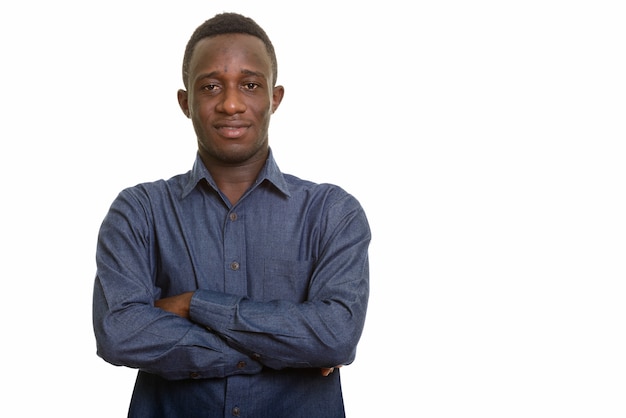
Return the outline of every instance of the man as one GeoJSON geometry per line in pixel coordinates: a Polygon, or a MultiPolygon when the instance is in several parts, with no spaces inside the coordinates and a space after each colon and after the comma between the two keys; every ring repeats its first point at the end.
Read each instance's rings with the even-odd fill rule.
{"type": "Polygon", "coordinates": [[[272,155],[268,140],[269,121],[283,99],[284,87],[276,85],[277,65],[274,49],[265,32],[254,21],[238,14],[222,13],[200,25],[189,40],[183,60],[183,89],[177,93],[182,112],[192,121],[199,147],[194,167],[185,174],[123,190],[114,201],[100,229],[97,250],[97,274],[94,287],[93,316],[98,355],[110,363],[139,369],[129,411],[131,417],[332,417],[345,417],[338,366],[352,363],[364,324],[369,290],[368,255],[370,231],[365,214],[357,200],[337,186],[315,184],[281,172],[272,155]]]}

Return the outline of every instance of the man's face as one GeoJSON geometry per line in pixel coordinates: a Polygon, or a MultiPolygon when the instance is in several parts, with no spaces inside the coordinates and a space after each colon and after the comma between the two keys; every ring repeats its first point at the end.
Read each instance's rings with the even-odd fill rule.
{"type": "Polygon", "coordinates": [[[236,165],[260,158],[266,158],[268,149],[268,129],[271,116],[280,104],[284,91],[281,86],[273,87],[273,75],[270,57],[262,41],[254,36],[243,34],[226,34],[203,39],[196,44],[190,63],[188,78],[188,91],[179,91],[179,102],[182,109],[191,119],[197,136],[200,156],[206,165],[217,164],[236,165]]]}

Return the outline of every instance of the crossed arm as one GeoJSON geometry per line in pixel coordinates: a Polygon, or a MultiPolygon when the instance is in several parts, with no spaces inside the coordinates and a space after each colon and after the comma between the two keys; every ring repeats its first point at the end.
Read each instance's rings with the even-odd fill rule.
{"type": "Polygon", "coordinates": [[[306,302],[291,301],[276,295],[276,299],[265,301],[203,288],[192,291],[197,285],[191,280],[185,284],[184,279],[197,277],[187,264],[175,271],[179,294],[164,298],[155,282],[155,240],[151,240],[154,224],[145,215],[149,206],[146,196],[129,193],[122,193],[112,207],[101,229],[97,254],[98,269],[94,289],[93,317],[99,355],[110,363],[139,369],[171,379],[223,377],[236,374],[254,374],[266,367],[278,370],[284,368],[319,368],[324,376],[330,374],[336,365],[349,364],[353,359],[365,316],[368,292],[367,251],[369,232],[364,215],[356,203],[346,202],[332,206],[336,212],[329,214],[325,223],[326,239],[319,243],[320,252],[315,269],[309,277],[306,302]]]}
{"type": "MultiPolygon", "coordinates": [[[[190,319],[190,305],[194,292],[186,292],[181,294],[160,299],[155,302],[155,306],[166,311],[177,315],[183,318],[190,319]]],[[[334,367],[321,368],[321,374],[324,376],[328,376],[333,372],[335,368],[339,368],[343,365],[338,365],[334,367]]]]}

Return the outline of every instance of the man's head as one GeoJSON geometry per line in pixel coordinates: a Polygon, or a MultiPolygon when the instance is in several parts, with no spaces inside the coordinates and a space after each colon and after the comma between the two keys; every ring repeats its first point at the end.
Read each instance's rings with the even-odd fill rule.
{"type": "Polygon", "coordinates": [[[265,31],[252,19],[236,13],[223,13],[217,15],[201,24],[194,32],[190,38],[187,44],[184,55],[182,69],[182,75],[185,88],[188,88],[189,65],[196,45],[202,39],[222,34],[230,34],[237,33],[248,34],[257,37],[263,42],[271,60],[273,75],[272,86],[275,86],[277,81],[277,60],[275,51],[272,43],[265,31]]]}
{"type": "Polygon", "coordinates": [[[206,167],[229,166],[241,166],[265,161],[269,151],[268,130],[271,116],[278,107],[284,94],[283,86],[276,86],[276,59],[273,47],[264,31],[249,18],[230,13],[217,15],[200,26],[191,37],[186,50],[183,71],[186,90],[178,90],[178,100],[183,113],[192,121],[197,137],[200,155],[206,167]]]}

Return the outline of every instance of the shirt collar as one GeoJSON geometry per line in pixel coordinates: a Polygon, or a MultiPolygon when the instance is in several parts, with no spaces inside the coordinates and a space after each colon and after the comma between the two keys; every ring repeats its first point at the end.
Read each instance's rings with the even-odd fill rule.
{"type": "MultiPolygon", "coordinates": [[[[271,148],[266,162],[257,179],[252,187],[256,187],[265,180],[271,183],[286,196],[290,196],[289,187],[273,156],[271,148]]],[[[183,187],[181,198],[185,198],[198,184],[203,179],[216,190],[218,189],[214,180],[202,161],[198,152],[193,166],[189,174],[188,182],[183,187]]]]}

